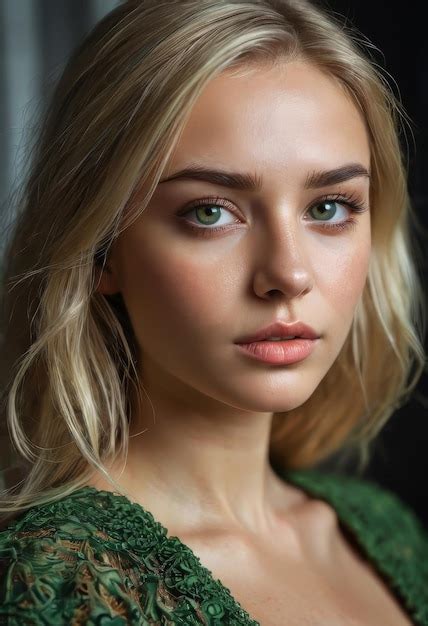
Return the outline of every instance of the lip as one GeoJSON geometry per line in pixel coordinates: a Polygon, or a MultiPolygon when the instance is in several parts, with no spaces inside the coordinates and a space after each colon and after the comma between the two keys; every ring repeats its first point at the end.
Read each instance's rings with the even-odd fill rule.
{"type": "Polygon", "coordinates": [[[294,336],[303,339],[310,339],[314,340],[319,338],[320,336],[314,329],[300,321],[296,321],[291,323],[286,323],[281,321],[277,321],[253,333],[238,339],[235,343],[241,345],[263,340],[270,336],[277,337],[289,337],[294,336]]]}
{"type": "Polygon", "coordinates": [[[307,358],[314,350],[317,344],[317,340],[297,338],[296,339],[280,341],[259,341],[243,344],[238,344],[238,349],[252,359],[275,365],[290,365],[301,361],[307,358]]]}

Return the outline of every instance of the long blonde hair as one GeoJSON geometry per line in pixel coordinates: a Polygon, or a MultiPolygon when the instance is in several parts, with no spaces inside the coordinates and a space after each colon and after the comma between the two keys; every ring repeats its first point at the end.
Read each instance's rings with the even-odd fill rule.
{"type": "Polygon", "coordinates": [[[120,494],[129,495],[108,473],[104,463],[127,453],[130,389],[138,389],[136,340],[121,295],[106,296],[96,292],[96,268],[102,268],[113,240],[139,216],[149,202],[195,102],[207,83],[225,69],[241,75],[265,64],[281,63],[296,57],[306,60],[338,80],[365,116],[371,147],[371,207],[372,253],[367,281],[348,337],[335,363],[309,399],[295,410],[274,415],[270,449],[272,461],[288,469],[311,467],[340,451],[358,450],[365,465],[369,444],[395,410],[408,399],[426,364],[422,341],[426,323],[422,294],[414,258],[411,225],[412,212],[399,136],[405,113],[385,78],[370,57],[369,45],[339,20],[304,0],[136,0],[122,3],[99,22],[73,54],[60,79],[36,137],[29,172],[19,196],[13,234],[7,244],[3,271],[1,387],[4,391],[1,421],[8,454],[0,511],[7,514],[59,498],[84,485],[94,468],[100,470],[120,494]]]}

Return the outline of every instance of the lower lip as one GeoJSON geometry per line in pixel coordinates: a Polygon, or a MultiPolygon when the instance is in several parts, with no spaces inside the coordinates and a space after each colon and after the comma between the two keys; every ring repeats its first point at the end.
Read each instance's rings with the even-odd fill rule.
{"type": "Polygon", "coordinates": [[[244,344],[237,344],[240,350],[244,351],[249,356],[257,360],[273,364],[290,364],[298,362],[304,359],[311,354],[315,347],[317,340],[305,339],[297,339],[281,341],[260,341],[244,344]]]}

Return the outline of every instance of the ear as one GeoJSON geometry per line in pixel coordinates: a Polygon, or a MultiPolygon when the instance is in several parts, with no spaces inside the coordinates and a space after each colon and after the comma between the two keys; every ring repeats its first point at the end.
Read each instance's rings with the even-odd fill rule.
{"type": "Polygon", "coordinates": [[[102,294],[107,295],[112,295],[118,293],[120,290],[116,274],[111,264],[107,262],[103,265],[99,264],[95,264],[95,291],[102,294]]]}

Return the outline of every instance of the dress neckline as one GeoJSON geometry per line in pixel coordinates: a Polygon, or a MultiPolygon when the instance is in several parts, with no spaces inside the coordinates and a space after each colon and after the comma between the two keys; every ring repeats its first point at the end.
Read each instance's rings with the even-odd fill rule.
{"type": "MultiPolygon", "coordinates": [[[[305,470],[275,470],[282,479],[300,488],[308,496],[323,500],[334,508],[341,526],[347,533],[346,540],[351,541],[361,556],[371,562],[379,577],[383,579],[409,617],[413,617],[419,606],[428,601],[428,590],[423,588],[423,582],[415,588],[413,555],[418,558],[417,550],[423,546],[418,543],[419,535],[415,535],[414,544],[402,546],[408,552],[400,565],[399,576],[396,576],[400,546],[395,541],[394,529],[388,521],[388,508],[398,505],[393,493],[384,489],[374,494],[375,484],[344,475],[304,469],[305,470]],[[371,507],[364,506],[367,501],[372,501],[371,507]],[[388,532],[392,535],[388,543],[388,532]]],[[[226,609],[234,620],[229,622],[235,626],[260,626],[259,622],[253,618],[231,593],[230,589],[207,568],[189,546],[183,542],[176,536],[169,535],[168,529],[161,524],[148,509],[117,492],[102,490],[92,486],[84,486],[72,492],[71,496],[81,493],[96,493],[112,498],[113,502],[130,505],[133,511],[149,523],[149,527],[155,528],[157,536],[162,538],[161,552],[169,557],[172,554],[186,561],[185,567],[191,574],[193,596],[198,596],[205,612],[213,618],[220,618],[226,609]]],[[[400,521],[412,524],[416,520],[404,510],[400,521]]],[[[428,557],[428,545],[424,544],[425,553],[428,557]]],[[[396,531],[401,530],[403,526],[397,526],[396,531]]]]}

